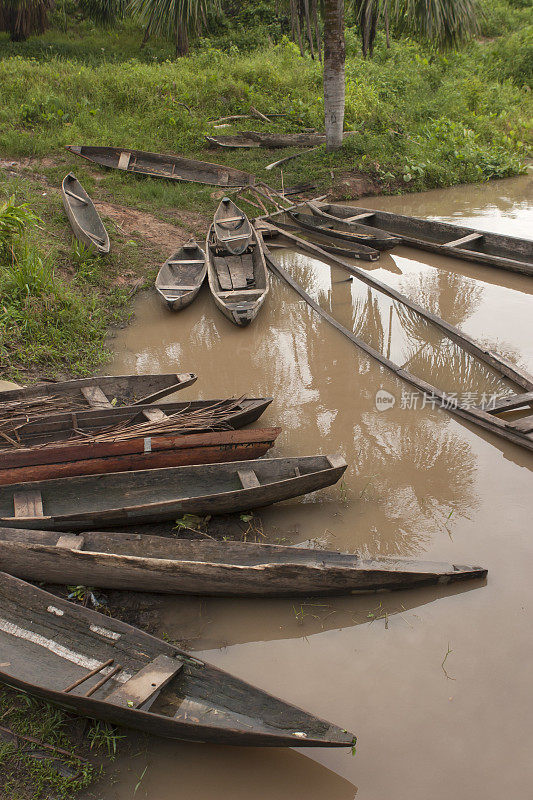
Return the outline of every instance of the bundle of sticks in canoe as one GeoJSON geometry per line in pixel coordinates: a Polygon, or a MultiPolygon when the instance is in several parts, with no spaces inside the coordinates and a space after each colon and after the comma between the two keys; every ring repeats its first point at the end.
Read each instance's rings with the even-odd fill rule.
{"type": "Polygon", "coordinates": [[[39,396],[25,397],[18,399],[0,401],[0,426],[5,421],[15,418],[30,418],[34,419],[43,418],[51,414],[79,409],[86,408],[86,404],[81,402],[77,403],[72,398],[61,395],[39,396]]]}
{"type": "MultiPolygon", "coordinates": [[[[72,435],[69,439],[56,442],[56,446],[67,445],[74,440],[93,442],[122,441],[160,434],[185,434],[197,431],[218,430],[228,430],[232,428],[227,422],[227,415],[238,407],[245,397],[227,399],[219,401],[210,406],[194,409],[186,408],[172,414],[155,414],[154,419],[132,425],[129,420],[123,420],[120,424],[104,428],[98,433],[89,433],[74,427],[72,435]]],[[[24,424],[19,422],[14,426],[10,425],[9,420],[0,421],[0,447],[29,447],[19,439],[17,429],[24,424]]],[[[30,446],[30,449],[37,449],[49,446],[47,443],[30,446]]]]}

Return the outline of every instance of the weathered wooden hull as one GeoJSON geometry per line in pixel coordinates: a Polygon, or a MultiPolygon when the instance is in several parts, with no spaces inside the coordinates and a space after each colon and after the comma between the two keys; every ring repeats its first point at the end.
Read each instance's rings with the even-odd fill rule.
{"type": "Polygon", "coordinates": [[[163,178],[171,180],[200,183],[219,186],[233,186],[238,187],[253,184],[255,179],[251,174],[226,166],[185,158],[180,156],[163,154],[134,150],[128,148],[88,146],[66,146],[69,151],[99,165],[141,175],[163,178]]]}
{"type": "MultiPolygon", "coordinates": [[[[351,243],[332,240],[332,238],[317,231],[308,230],[303,234],[302,238],[317,244],[324,250],[329,253],[344,258],[372,261],[377,261],[380,257],[380,252],[375,248],[353,242],[351,243]]],[[[287,223],[281,218],[276,218],[276,225],[283,229],[300,233],[301,229],[298,225],[287,223]]],[[[290,247],[295,246],[290,241],[286,241],[286,246],[290,247]]]]}
{"type": "Polygon", "coordinates": [[[266,693],[165,642],[124,623],[59,598],[7,574],[0,572],[0,681],[85,716],[175,739],[223,744],[272,746],[351,747],[356,739],[352,734],[266,693]]]}
{"type": "Polygon", "coordinates": [[[252,227],[247,217],[241,209],[228,198],[223,198],[220,203],[214,215],[213,226],[214,237],[216,245],[226,250],[233,255],[241,255],[249,246],[253,240],[253,232],[252,227]]]}
{"type": "Polygon", "coordinates": [[[158,293],[170,310],[175,311],[181,310],[191,304],[198,294],[203,284],[207,273],[206,254],[194,243],[185,245],[167,259],[159,271],[155,283],[155,287],[158,293]]]}
{"type": "Polygon", "coordinates": [[[304,229],[323,236],[368,246],[377,250],[389,250],[401,243],[401,239],[390,235],[386,231],[375,228],[371,228],[357,223],[346,223],[339,219],[323,214],[317,209],[316,213],[307,214],[297,210],[290,210],[286,212],[293,221],[304,229]]]}
{"type": "Polygon", "coordinates": [[[266,459],[168,468],[75,477],[15,484],[0,487],[0,526],[55,530],[82,530],[142,524],[175,519],[189,513],[202,515],[236,513],[286,500],[324,488],[337,482],[345,471],[347,464],[339,455],[281,459],[266,459]]]}
{"type": "Polygon", "coordinates": [[[96,249],[100,254],[107,254],[110,250],[110,241],[109,236],[90,197],[73,174],[69,173],[62,182],[62,199],[65,210],[75,236],[88,247],[92,250],[96,249]]]}
{"type": "Polygon", "coordinates": [[[362,215],[367,226],[375,225],[402,239],[402,244],[419,249],[515,272],[527,275],[533,275],[533,241],[474,229],[449,223],[423,219],[389,212],[336,204],[318,204],[321,208],[329,213],[342,219],[347,216],[362,215]]]}
{"type": "MultiPolygon", "coordinates": [[[[216,269],[216,261],[218,257],[215,249],[213,227],[208,232],[206,243],[208,281],[213,299],[217,307],[229,321],[241,327],[245,327],[253,321],[262,307],[269,292],[270,284],[262,243],[254,230],[251,256],[253,260],[253,273],[258,289],[239,289],[223,290],[216,269]]],[[[221,256],[222,260],[229,261],[229,257],[221,256]]]]}
{"type": "Polygon", "coordinates": [[[113,441],[68,443],[41,448],[17,449],[0,452],[0,485],[4,485],[66,477],[212,463],[256,459],[264,455],[273,445],[280,432],[280,427],[245,431],[226,431],[184,435],[159,435],[113,441]]]}
{"type": "MultiPolygon", "coordinates": [[[[145,422],[150,418],[153,411],[162,412],[168,415],[195,415],[212,408],[220,409],[216,430],[236,429],[256,421],[272,401],[272,398],[250,398],[244,397],[237,401],[225,400],[207,400],[175,403],[167,402],[156,405],[128,406],[60,413],[49,415],[45,418],[25,423],[13,423],[13,430],[2,421],[0,425],[0,442],[4,448],[0,453],[12,451],[7,439],[2,436],[2,432],[8,432],[11,439],[18,441],[18,446],[27,447],[43,446],[72,439],[79,432],[87,436],[93,436],[108,432],[119,427],[129,427],[145,422]]],[[[194,427],[189,416],[190,427],[181,427],[179,435],[212,431],[214,426],[195,422],[194,427]]]]}
{"type": "Polygon", "coordinates": [[[0,391],[0,403],[29,400],[41,397],[48,398],[57,396],[71,401],[75,407],[85,406],[97,408],[112,407],[117,405],[135,405],[152,403],[194,383],[197,376],[190,373],[176,374],[133,375],[115,376],[98,376],[66,381],[56,381],[36,384],[16,389],[0,391]],[[90,395],[95,388],[101,390],[106,397],[102,399],[93,399],[90,395]]]}
{"type": "MultiPolygon", "coordinates": [[[[253,131],[242,131],[234,135],[225,135],[205,136],[211,147],[218,147],[236,149],[244,149],[257,148],[276,149],[292,147],[316,147],[326,142],[325,134],[315,133],[304,133],[276,134],[253,131]]],[[[352,134],[348,132],[344,136],[348,136],[352,134]]]]}
{"type": "Polygon", "coordinates": [[[0,528],[0,570],[27,580],[163,593],[242,597],[266,597],[351,594],[412,588],[434,584],[443,584],[472,579],[485,579],[487,572],[484,568],[395,558],[365,559],[346,553],[253,543],[182,540],[142,534],[92,532],[65,536],[55,532],[0,528]]]}

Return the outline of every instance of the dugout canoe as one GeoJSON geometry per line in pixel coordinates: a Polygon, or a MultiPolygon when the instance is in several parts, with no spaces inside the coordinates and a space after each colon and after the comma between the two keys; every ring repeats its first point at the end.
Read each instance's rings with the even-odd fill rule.
{"type": "Polygon", "coordinates": [[[356,739],[352,734],[291,705],[187,653],[132,626],[59,598],[17,578],[0,572],[0,682],[66,708],[80,715],[174,739],[223,744],[268,746],[351,747],[356,739]]]}
{"type": "Polygon", "coordinates": [[[108,376],[97,376],[75,380],[43,382],[15,389],[0,391],[0,418],[23,415],[29,419],[44,412],[53,412],[55,399],[60,409],[71,408],[75,409],[92,408],[99,409],[127,405],[149,404],[188,386],[196,381],[197,375],[190,373],[179,374],[155,374],[108,376]]]}
{"type": "Polygon", "coordinates": [[[191,240],[182,246],[179,250],[169,257],[159,271],[155,283],[156,290],[165,302],[170,310],[179,310],[189,305],[195,298],[199,292],[206,276],[207,268],[205,252],[199,247],[195,241],[191,240]]]}
{"type": "Polygon", "coordinates": [[[128,148],[92,146],[66,146],[69,151],[99,165],[141,175],[220,186],[233,186],[237,187],[250,185],[254,183],[255,179],[253,175],[231,167],[186,158],[176,155],[147,152],[128,148]]]}
{"type": "MultiPolygon", "coordinates": [[[[374,248],[354,242],[352,243],[333,240],[328,236],[317,231],[313,232],[309,230],[302,232],[300,226],[291,223],[290,219],[281,217],[276,217],[276,224],[285,230],[293,232],[296,231],[299,237],[307,241],[318,244],[325,251],[331,254],[344,258],[371,261],[377,261],[380,257],[380,252],[374,248]]],[[[280,246],[294,247],[294,243],[277,233],[276,240],[276,244],[278,244],[278,237],[280,246]]],[[[268,237],[269,230],[266,227],[261,230],[262,235],[268,237]]],[[[261,222],[258,222],[258,226],[261,226],[261,222]]]]}
{"type": "Polygon", "coordinates": [[[69,172],[63,180],[61,189],[63,205],[75,236],[88,247],[103,255],[110,252],[110,243],[109,236],[97,211],[91,199],[80,183],[73,174],[69,172]]]}
{"type": "Polygon", "coordinates": [[[67,442],[35,448],[13,448],[7,451],[0,450],[0,485],[45,480],[56,478],[191,465],[256,459],[264,455],[273,445],[280,432],[281,428],[265,428],[245,431],[222,431],[194,434],[150,435],[127,439],[115,439],[111,436],[108,440],[67,442]]]}
{"type": "Polygon", "coordinates": [[[488,232],[449,223],[423,219],[389,212],[358,207],[324,203],[317,203],[320,210],[336,218],[361,222],[368,226],[376,226],[401,239],[402,244],[419,249],[515,272],[531,276],[533,272],[533,240],[526,239],[488,232]]]}
{"type": "Polygon", "coordinates": [[[71,444],[90,437],[105,435],[110,438],[139,425],[146,424],[145,430],[139,429],[139,435],[147,436],[165,432],[169,433],[189,434],[217,430],[237,429],[256,421],[272,402],[272,398],[256,398],[242,397],[173,403],[169,402],[139,406],[127,406],[67,412],[43,416],[34,421],[27,422],[19,420],[0,421],[0,457],[6,451],[18,447],[40,447],[70,440],[71,444]]]}
{"type": "Polygon", "coordinates": [[[265,506],[312,492],[337,483],[348,465],[340,455],[278,458],[208,464],[64,478],[0,486],[0,526],[54,530],[87,530],[173,520],[186,514],[231,514],[265,506]]]}
{"type": "Polygon", "coordinates": [[[217,247],[233,255],[242,255],[252,242],[253,236],[252,228],[247,216],[229,197],[223,197],[214,215],[213,225],[214,239],[217,247]]]}
{"type": "Polygon", "coordinates": [[[160,593],[245,597],[270,597],[308,595],[339,595],[412,588],[487,577],[487,570],[480,567],[394,558],[363,559],[356,555],[332,551],[234,541],[201,541],[131,533],[91,532],[63,534],[51,531],[0,528],[0,569],[20,578],[56,584],[88,585],[108,589],[122,589],[160,593]]]}
{"type": "Polygon", "coordinates": [[[256,231],[252,230],[252,243],[249,251],[241,255],[227,255],[217,245],[212,225],[207,236],[206,245],[208,281],[215,304],[230,321],[239,326],[244,327],[254,320],[264,303],[269,290],[269,279],[262,242],[257,236],[256,231]]]}
{"type": "Polygon", "coordinates": [[[329,218],[324,214],[318,213],[306,213],[302,211],[288,209],[285,213],[298,225],[316,235],[319,234],[327,237],[364,245],[377,250],[387,250],[399,245],[402,239],[390,235],[385,231],[365,226],[355,222],[346,222],[336,218],[329,218]]]}

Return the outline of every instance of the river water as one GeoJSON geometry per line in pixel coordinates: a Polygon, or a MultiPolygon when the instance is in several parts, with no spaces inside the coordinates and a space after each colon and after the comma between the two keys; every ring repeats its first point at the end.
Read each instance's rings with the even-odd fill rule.
{"type": "MultiPolygon", "coordinates": [[[[96,796],[116,800],[134,797],[153,800],[226,798],[368,800],[493,800],[530,798],[533,781],[533,724],[531,720],[533,641],[530,633],[533,604],[532,455],[415,398],[410,388],[381,368],[322,320],[284,284],[273,278],[270,295],[257,320],[247,329],[237,329],[216,310],[206,287],[192,306],[180,313],[168,313],[151,290],[137,298],[133,323],[114,338],[111,372],[195,371],[198,383],[180,393],[182,399],[272,395],[275,400],[258,424],[283,426],[273,456],[341,452],[349,464],[343,483],[312,496],[260,512],[266,541],[314,544],[375,555],[392,555],[484,565],[489,569],[488,582],[379,595],[309,601],[165,598],[161,606],[159,633],[184,642],[207,660],[358,735],[357,755],[335,750],[265,750],[193,745],[128,734],[112,779],[99,785],[96,796]],[[394,405],[381,412],[375,405],[380,389],[393,396],[394,405]]],[[[364,268],[533,372],[533,302],[530,278],[403,248],[364,268]]],[[[509,390],[497,377],[459,353],[419,319],[340,272],[302,255],[276,250],[276,257],[337,319],[415,373],[458,395],[505,394],[509,390]]],[[[532,235],[531,181],[523,178],[402,197],[364,199],[362,205],[441,219],[519,236],[532,235]]]]}

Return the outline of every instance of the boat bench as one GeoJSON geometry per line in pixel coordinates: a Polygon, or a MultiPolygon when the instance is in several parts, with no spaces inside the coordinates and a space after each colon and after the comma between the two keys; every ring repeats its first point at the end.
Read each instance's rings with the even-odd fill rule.
{"type": "Polygon", "coordinates": [[[134,708],[145,707],[159,692],[163,688],[181,671],[184,665],[180,660],[163,655],[159,655],[151,662],[141,669],[132,677],[105,697],[105,701],[124,708],[134,708]]]}

